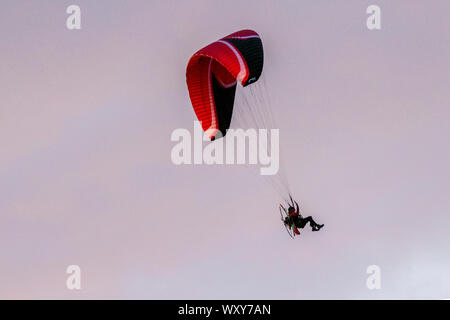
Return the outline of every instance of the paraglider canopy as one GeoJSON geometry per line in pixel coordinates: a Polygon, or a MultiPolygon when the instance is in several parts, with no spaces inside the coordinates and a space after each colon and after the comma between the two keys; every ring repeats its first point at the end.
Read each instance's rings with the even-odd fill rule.
{"type": "Polygon", "coordinates": [[[254,30],[242,30],[231,34],[197,51],[189,60],[186,72],[186,77],[190,98],[196,115],[208,137],[212,140],[218,137],[226,135],[226,131],[230,126],[233,110],[236,87],[238,83],[244,87],[258,80],[262,72],[263,64],[263,48],[261,38],[254,30]]]}

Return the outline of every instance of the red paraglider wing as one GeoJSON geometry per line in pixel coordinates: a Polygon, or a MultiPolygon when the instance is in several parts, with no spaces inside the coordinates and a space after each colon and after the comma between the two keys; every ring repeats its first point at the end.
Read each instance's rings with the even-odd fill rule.
{"type": "Polygon", "coordinates": [[[258,34],[251,30],[242,30],[229,35],[205,47],[194,54],[189,60],[186,73],[187,84],[191,101],[198,120],[202,123],[202,127],[211,140],[215,139],[219,132],[224,136],[230,124],[233,108],[237,80],[242,86],[246,86],[258,80],[261,74],[263,65],[263,49],[261,40],[258,34]]]}

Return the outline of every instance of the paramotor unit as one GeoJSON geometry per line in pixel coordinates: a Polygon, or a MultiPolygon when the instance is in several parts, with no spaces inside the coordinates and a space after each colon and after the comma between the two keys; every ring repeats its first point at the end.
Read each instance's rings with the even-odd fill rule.
{"type": "Polygon", "coordinates": [[[301,215],[299,206],[297,202],[293,200],[291,195],[289,195],[290,201],[286,201],[288,207],[287,211],[281,203],[279,207],[281,218],[286,229],[291,237],[292,239],[296,235],[300,235],[299,229],[303,229],[307,224],[309,224],[313,232],[321,230],[324,224],[319,224],[310,216],[304,217],[301,215]]]}
{"type": "Polygon", "coordinates": [[[287,222],[288,216],[286,209],[284,208],[282,204],[281,205],[280,203],[279,208],[281,219],[287,232],[292,239],[294,239],[294,234],[291,227],[287,222]]]}

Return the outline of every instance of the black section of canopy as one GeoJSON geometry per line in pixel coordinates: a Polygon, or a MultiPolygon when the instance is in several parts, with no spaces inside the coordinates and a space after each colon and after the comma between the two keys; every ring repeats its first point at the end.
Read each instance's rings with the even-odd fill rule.
{"type": "Polygon", "coordinates": [[[244,58],[247,64],[249,71],[249,75],[245,84],[243,85],[244,87],[258,80],[262,72],[264,59],[262,42],[260,38],[237,39],[231,38],[223,39],[230,43],[237,48],[244,58]]]}
{"type": "MultiPolygon", "coordinates": [[[[227,131],[230,127],[233,110],[234,100],[235,98],[236,84],[229,88],[225,88],[220,85],[216,78],[212,73],[212,85],[215,105],[219,128],[218,128],[223,136],[225,136],[227,131]]],[[[216,139],[214,137],[212,140],[216,139]]]]}

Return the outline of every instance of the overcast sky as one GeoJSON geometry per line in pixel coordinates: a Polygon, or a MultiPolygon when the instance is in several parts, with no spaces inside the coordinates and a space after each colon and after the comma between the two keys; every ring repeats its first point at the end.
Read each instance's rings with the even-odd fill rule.
{"type": "Polygon", "coordinates": [[[450,298],[449,135],[449,52],[448,1],[375,1],[381,8],[382,30],[369,31],[366,26],[366,8],[374,1],[105,1],[1,1],[0,12],[0,299],[31,298],[85,299],[98,298],[175,299],[269,299],[356,298],[361,299],[450,298]],[[249,27],[261,35],[265,51],[264,74],[279,127],[285,167],[294,196],[301,202],[304,215],[311,215],[326,226],[319,233],[306,230],[294,241],[288,237],[279,219],[277,195],[245,166],[175,166],[171,161],[171,132],[179,127],[193,130],[194,114],[185,83],[185,70],[189,57],[198,49],[230,33],[249,27]],[[82,8],[82,30],[66,30],[66,7],[75,2],[82,8]],[[82,290],[72,291],[65,287],[67,265],[80,265],[82,272],[82,290]],[[370,264],[381,267],[381,290],[368,290],[366,269],[370,264]]]}

